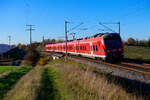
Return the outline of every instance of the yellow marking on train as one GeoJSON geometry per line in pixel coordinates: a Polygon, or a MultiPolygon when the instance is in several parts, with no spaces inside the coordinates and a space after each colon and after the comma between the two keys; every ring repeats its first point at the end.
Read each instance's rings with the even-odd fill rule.
{"type": "Polygon", "coordinates": [[[94,43],[98,41],[96,41],[91,42],[94,43]]]}

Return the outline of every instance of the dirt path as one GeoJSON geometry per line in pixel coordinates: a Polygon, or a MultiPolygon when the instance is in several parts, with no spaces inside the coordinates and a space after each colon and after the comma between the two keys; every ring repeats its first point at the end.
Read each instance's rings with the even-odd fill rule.
{"type": "Polygon", "coordinates": [[[34,68],[19,80],[12,90],[7,93],[4,99],[5,100],[35,100],[36,97],[39,90],[41,79],[42,74],[44,67],[38,66],[34,68]]]}
{"type": "Polygon", "coordinates": [[[11,71],[5,71],[7,72],[2,72],[4,73],[0,74],[0,78],[2,78],[9,74],[11,71]]]}

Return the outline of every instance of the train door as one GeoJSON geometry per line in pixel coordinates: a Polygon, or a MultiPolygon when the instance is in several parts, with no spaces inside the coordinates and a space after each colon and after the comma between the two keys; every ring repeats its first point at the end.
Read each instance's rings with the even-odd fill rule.
{"type": "Polygon", "coordinates": [[[92,55],[93,55],[93,51],[92,42],[90,42],[90,50],[92,55]]]}
{"type": "Polygon", "coordinates": [[[97,40],[95,43],[94,41],[92,45],[93,47],[93,53],[94,55],[98,55],[99,53],[98,49],[98,45],[97,40]]]}
{"type": "Polygon", "coordinates": [[[74,45],[74,49],[76,54],[76,48],[77,50],[76,44],[75,42],[74,45]]]}
{"type": "Polygon", "coordinates": [[[102,55],[103,53],[103,47],[101,41],[98,41],[98,53],[99,51],[98,55],[102,55]]]}

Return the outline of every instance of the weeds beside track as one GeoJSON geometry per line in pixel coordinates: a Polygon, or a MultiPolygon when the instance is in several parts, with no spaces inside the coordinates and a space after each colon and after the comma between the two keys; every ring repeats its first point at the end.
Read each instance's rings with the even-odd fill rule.
{"type": "Polygon", "coordinates": [[[140,73],[146,75],[150,75],[150,68],[145,66],[140,65],[142,66],[137,66],[133,64],[128,64],[123,62],[119,63],[110,63],[97,60],[83,57],[75,56],[71,56],[71,57],[84,60],[89,61],[100,64],[108,65],[113,67],[122,69],[126,70],[140,73]]]}
{"type": "MultiPolygon", "coordinates": [[[[63,81],[67,87],[67,92],[68,94],[73,94],[73,99],[75,100],[142,100],[139,98],[134,97],[136,96],[132,96],[124,91],[121,87],[117,86],[116,85],[112,83],[110,84],[105,77],[99,76],[96,75],[93,71],[88,68],[91,68],[85,65],[81,64],[80,64],[70,60],[67,62],[65,64],[63,59],[59,59],[61,60],[52,61],[50,65],[48,66],[53,66],[53,67],[58,69],[59,72],[61,72],[61,77],[60,77],[63,81]],[[69,93],[68,92],[69,90],[69,93]]],[[[54,79],[54,80],[58,80],[56,79],[54,79]]],[[[72,99],[68,99],[71,100],[73,100],[72,99]]],[[[53,81],[53,77],[52,79],[53,81]]],[[[59,90],[58,92],[60,92],[59,90]]]]}

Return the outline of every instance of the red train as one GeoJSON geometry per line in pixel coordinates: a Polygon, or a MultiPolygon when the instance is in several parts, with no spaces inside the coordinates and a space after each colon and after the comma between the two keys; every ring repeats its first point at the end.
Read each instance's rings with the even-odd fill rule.
{"type": "MultiPolygon", "coordinates": [[[[116,33],[99,33],[101,34],[96,34],[95,36],[88,38],[83,39],[79,39],[72,41],[68,41],[67,44],[67,53],[70,54],[75,55],[79,55],[88,57],[93,58],[99,58],[103,60],[119,60],[123,58],[124,57],[124,53],[123,44],[120,35],[116,33]]],[[[66,42],[62,42],[64,43],[48,44],[45,47],[46,51],[50,51],[57,52],[65,53],[66,51],[66,42]]]]}

